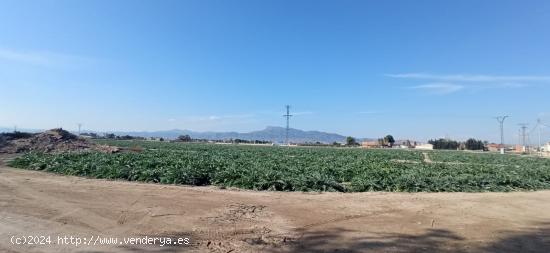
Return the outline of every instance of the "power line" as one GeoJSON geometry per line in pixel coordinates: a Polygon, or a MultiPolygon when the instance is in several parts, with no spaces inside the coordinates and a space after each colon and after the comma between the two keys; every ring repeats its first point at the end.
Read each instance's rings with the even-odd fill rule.
{"type": "Polygon", "coordinates": [[[510,116],[507,115],[503,116],[498,116],[494,118],[496,118],[500,125],[500,133],[501,137],[500,150],[501,154],[504,154],[504,123],[505,119],[509,117],[510,116]]]}
{"type": "Polygon", "coordinates": [[[282,116],[286,117],[286,130],[285,141],[287,146],[289,146],[289,123],[290,117],[294,116],[290,114],[290,105],[286,105],[286,114],[282,116]]]}

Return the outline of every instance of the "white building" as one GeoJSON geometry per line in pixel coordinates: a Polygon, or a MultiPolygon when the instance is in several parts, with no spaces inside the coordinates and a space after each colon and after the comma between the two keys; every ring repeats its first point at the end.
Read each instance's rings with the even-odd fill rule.
{"type": "Polygon", "coordinates": [[[433,145],[431,144],[419,144],[415,146],[415,149],[424,150],[433,150],[433,145]]]}

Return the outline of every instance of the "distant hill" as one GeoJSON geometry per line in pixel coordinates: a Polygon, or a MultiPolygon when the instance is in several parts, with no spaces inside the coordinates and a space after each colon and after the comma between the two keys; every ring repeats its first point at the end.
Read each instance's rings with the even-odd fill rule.
{"type": "MultiPolygon", "coordinates": [[[[17,128],[18,133],[19,132],[23,132],[36,133],[44,131],[45,130],[37,129],[31,129],[21,128],[17,128]]],[[[0,127],[0,133],[9,133],[14,131],[14,130],[13,126],[12,128],[4,127],[0,127]]]]}
{"type": "MultiPolygon", "coordinates": [[[[117,135],[126,135],[146,137],[161,137],[170,139],[174,139],[181,135],[188,135],[195,139],[223,140],[230,139],[257,140],[262,140],[276,142],[284,142],[285,140],[286,129],[282,127],[277,127],[269,126],[262,130],[245,133],[233,132],[198,132],[187,130],[180,130],[178,129],[162,131],[144,132],[112,132],[117,135]]],[[[296,143],[313,142],[331,143],[334,142],[345,142],[346,136],[333,133],[329,133],[318,131],[305,131],[291,128],[289,131],[289,140],[296,143]]]]}

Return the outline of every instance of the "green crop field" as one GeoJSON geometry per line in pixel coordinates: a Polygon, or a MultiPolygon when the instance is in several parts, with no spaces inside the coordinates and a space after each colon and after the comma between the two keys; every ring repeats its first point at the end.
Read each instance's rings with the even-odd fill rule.
{"type": "Polygon", "coordinates": [[[198,185],[214,185],[224,187],[237,187],[247,189],[289,191],[326,191],[359,192],[367,191],[452,192],[508,191],[550,189],[550,159],[535,158],[510,155],[471,153],[452,151],[424,151],[433,162],[425,162],[422,151],[396,150],[367,150],[355,148],[297,148],[260,146],[170,143],[143,141],[103,141],[99,143],[127,147],[139,147],[140,152],[126,152],[111,154],[93,152],[79,153],[53,154],[29,153],[13,161],[10,166],[21,168],[97,178],[114,179],[171,184],[198,185]]]}

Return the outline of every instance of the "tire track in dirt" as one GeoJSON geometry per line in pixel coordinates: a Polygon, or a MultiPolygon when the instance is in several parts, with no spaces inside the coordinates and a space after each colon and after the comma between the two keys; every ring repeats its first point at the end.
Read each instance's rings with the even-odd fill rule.
{"type": "MultiPolygon", "coordinates": [[[[449,235],[449,239],[436,237],[442,249],[468,247],[468,252],[488,252],[475,249],[481,241],[485,244],[498,243],[506,236],[522,233],[535,226],[550,230],[550,226],[543,223],[550,220],[550,191],[503,193],[330,193],[264,192],[233,190],[219,190],[212,187],[189,187],[97,180],[55,175],[41,172],[0,168],[0,236],[4,237],[11,233],[96,234],[114,236],[146,235],[153,236],[188,236],[192,238],[193,246],[175,249],[170,248],[167,252],[323,252],[355,246],[358,253],[365,244],[351,244],[355,241],[364,242],[364,238],[378,247],[371,252],[408,252],[420,250],[418,244],[406,243],[417,239],[421,245],[424,235],[433,237],[428,230],[434,228],[449,235]],[[389,235],[396,244],[388,244],[384,237],[389,235]],[[465,238],[458,242],[452,238],[465,238]]],[[[13,247],[0,240],[0,251],[31,252],[74,252],[74,249],[57,247],[34,249],[13,247]]],[[[526,247],[535,252],[547,252],[535,241],[526,239],[511,244],[509,252],[520,251],[526,247]]],[[[112,252],[144,251],[139,249],[111,247],[85,249],[89,251],[112,252]]]]}
{"type": "Polygon", "coordinates": [[[430,158],[428,154],[425,152],[421,153],[423,154],[423,160],[425,163],[429,163],[430,164],[434,162],[430,159],[430,158]]]}

